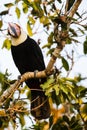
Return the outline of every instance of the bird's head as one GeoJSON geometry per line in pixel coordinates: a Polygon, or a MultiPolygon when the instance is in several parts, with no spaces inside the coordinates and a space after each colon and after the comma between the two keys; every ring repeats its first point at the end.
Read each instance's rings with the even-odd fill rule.
{"type": "Polygon", "coordinates": [[[19,25],[15,23],[9,22],[8,25],[8,34],[15,38],[18,38],[19,37],[21,33],[21,29],[19,25]]]}

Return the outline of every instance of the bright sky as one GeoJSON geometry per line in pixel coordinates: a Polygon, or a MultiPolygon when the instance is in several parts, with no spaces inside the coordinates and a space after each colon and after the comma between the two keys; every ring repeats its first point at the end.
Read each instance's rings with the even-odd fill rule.
{"type": "MultiPolygon", "coordinates": [[[[0,71],[5,72],[5,71],[8,67],[8,72],[13,74],[11,76],[14,80],[14,78],[18,78],[16,77],[20,74],[19,73],[17,69],[14,64],[11,54],[11,52],[5,49],[1,49],[0,50],[0,71]]],[[[82,73],[83,76],[87,77],[87,57],[85,56],[86,57],[82,57],[77,61],[76,62],[73,68],[73,70],[71,74],[71,76],[76,75],[79,73],[82,73]]],[[[82,11],[86,10],[87,12],[87,0],[83,0],[82,4],[80,5],[79,9],[82,11]]],[[[0,1],[0,11],[1,11],[3,3],[7,3],[8,1],[11,2],[15,0],[2,0],[4,1],[0,1]]],[[[81,52],[81,54],[83,50],[82,49],[82,45],[80,45],[80,46],[77,51],[77,52],[81,52]]],[[[11,16],[8,20],[8,18],[4,20],[7,22],[8,22],[10,18],[11,21],[15,19],[15,15],[13,19],[11,16]]],[[[39,36],[42,38],[42,42],[44,43],[43,35],[44,35],[45,38],[45,34],[41,33],[43,34],[39,36]]],[[[56,65],[59,66],[60,66],[60,61],[57,60],[57,61],[56,65]]],[[[47,66],[48,61],[47,57],[45,57],[45,60],[47,66]]],[[[38,35],[33,38],[38,39],[39,35],[38,33],[38,35]]],[[[65,47],[68,49],[69,49],[70,46],[65,47]]],[[[0,48],[1,48],[2,44],[2,43],[1,41],[0,48]]],[[[25,22],[24,20],[23,22],[25,22]]]]}

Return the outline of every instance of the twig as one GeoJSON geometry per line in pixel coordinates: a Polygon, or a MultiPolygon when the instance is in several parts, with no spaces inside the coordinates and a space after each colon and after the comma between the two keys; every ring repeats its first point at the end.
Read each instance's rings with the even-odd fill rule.
{"type": "Polygon", "coordinates": [[[68,77],[73,68],[74,64],[74,51],[72,49],[72,56],[71,58],[68,54],[67,56],[71,61],[71,66],[67,74],[68,77]]]}

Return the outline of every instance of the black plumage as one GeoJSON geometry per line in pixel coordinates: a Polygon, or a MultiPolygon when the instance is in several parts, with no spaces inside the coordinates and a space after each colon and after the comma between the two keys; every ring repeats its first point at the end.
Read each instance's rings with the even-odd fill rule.
{"type": "MultiPolygon", "coordinates": [[[[14,62],[21,74],[24,74],[26,72],[34,72],[36,70],[41,71],[45,69],[45,65],[44,60],[42,53],[42,52],[39,46],[36,42],[36,41],[31,38],[28,35],[27,38],[25,41],[20,44],[16,46],[11,45],[11,50],[14,62]]],[[[31,113],[35,118],[40,119],[44,119],[49,117],[50,115],[50,108],[49,104],[48,99],[45,95],[45,94],[42,90],[40,86],[40,85],[46,81],[46,78],[39,79],[33,78],[34,79],[30,79],[26,81],[26,83],[30,89],[36,89],[39,91],[33,90],[31,92],[31,102],[32,100],[31,107],[31,113]],[[32,101],[35,100],[35,102],[32,101]],[[41,106],[41,107],[38,106],[42,105],[41,106]],[[38,109],[35,108],[38,107],[38,109]],[[34,99],[39,99],[37,100],[34,99]],[[46,113],[47,111],[47,115],[46,113]]]]}
{"type": "MultiPolygon", "coordinates": [[[[36,42],[32,39],[30,37],[26,37],[28,38],[22,43],[16,46],[11,46],[11,50],[13,58],[14,61],[17,67],[21,74],[24,74],[26,72],[34,72],[36,70],[40,71],[45,69],[45,66],[43,56],[40,48],[36,42]]],[[[40,86],[41,83],[47,79],[45,78],[43,79],[31,79],[26,82],[30,89],[31,88],[35,88],[36,90],[37,86],[40,90],[41,89],[40,86]]]]}

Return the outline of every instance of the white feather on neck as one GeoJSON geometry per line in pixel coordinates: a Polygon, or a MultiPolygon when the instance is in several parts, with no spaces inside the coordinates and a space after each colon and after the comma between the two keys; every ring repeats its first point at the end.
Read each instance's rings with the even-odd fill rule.
{"type": "Polygon", "coordinates": [[[27,39],[27,35],[26,32],[24,32],[21,28],[21,35],[17,38],[15,38],[11,36],[12,44],[14,46],[16,46],[22,43],[27,39]]]}

